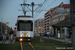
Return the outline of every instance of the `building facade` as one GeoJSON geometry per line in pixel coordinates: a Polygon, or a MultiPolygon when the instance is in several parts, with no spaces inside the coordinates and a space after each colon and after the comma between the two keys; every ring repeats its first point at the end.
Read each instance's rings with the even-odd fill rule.
{"type": "Polygon", "coordinates": [[[55,36],[55,31],[53,30],[55,30],[53,26],[51,26],[62,21],[67,17],[70,18],[69,16],[70,8],[70,4],[64,4],[63,1],[60,5],[53,8],[52,8],[44,14],[44,23],[45,27],[44,25],[45,30],[44,28],[45,32],[49,32],[48,31],[53,33],[55,36]]]}
{"type": "Polygon", "coordinates": [[[34,28],[35,33],[40,33],[44,32],[44,20],[45,19],[41,18],[36,20],[35,21],[34,25],[35,23],[35,30],[34,28]]]}
{"type": "MultiPolygon", "coordinates": [[[[0,22],[0,33],[2,31],[3,34],[5,34],[5,30],[6,30],[6,23],[0,22]],[[2,30],[1,30],[1,27],[2,27],[2,30]],[[2,26],[1,26],[2,25],[2,26]]],[[[7,33],[9,33],[11,31],[11,28],[9,26],[7,26],[7,33]]]]}

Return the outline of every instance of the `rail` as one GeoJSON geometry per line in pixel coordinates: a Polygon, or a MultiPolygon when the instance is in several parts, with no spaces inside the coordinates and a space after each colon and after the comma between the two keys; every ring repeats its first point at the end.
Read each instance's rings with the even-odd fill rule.
{"type": "Polygon", "coordinates": [[[20,42],[21,46],[21,50],[23,50],[23,47],[22,42],[20,42]]]}
{"type": "MultiPolygon", "coordinates": [[[[29,42],[28,42],[31,47],[35,50],[36,50],[33,45],[29,42]]],[[[25,50],[23,48],[22,42],[20,42],[21,46],[21,50],[25,50]]]]}

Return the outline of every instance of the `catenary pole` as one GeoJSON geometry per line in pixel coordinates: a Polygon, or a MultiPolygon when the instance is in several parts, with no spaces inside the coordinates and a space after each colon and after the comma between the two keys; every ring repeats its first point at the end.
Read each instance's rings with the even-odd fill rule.
{"type": "Polygon", "coordinates": [[[34,31],[34,26],[35,28],[34,23],[34,18],[33,14],[34,10],[33,11],[34,6],[34,2],[31,3],[32,7],[32,12],[33,24],[33,33],[34,31]]]}

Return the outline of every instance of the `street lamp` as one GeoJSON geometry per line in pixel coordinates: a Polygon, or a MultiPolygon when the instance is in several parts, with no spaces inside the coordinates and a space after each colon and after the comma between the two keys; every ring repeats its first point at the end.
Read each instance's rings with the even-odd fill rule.
{"type": "Polygon", "coordinates": [[[41,27],[39,27],[40,31],[41,34],[41,27]]]}
{"type": "Polygon", "coordinates": [[[2,32],[2,22],[3,18],[1,18],[1,34],[2,32]]]}

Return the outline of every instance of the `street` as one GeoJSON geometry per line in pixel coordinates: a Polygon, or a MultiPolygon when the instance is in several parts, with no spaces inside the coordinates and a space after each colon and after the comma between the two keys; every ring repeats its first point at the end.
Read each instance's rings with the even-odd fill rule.
{"type": "Polygon", "coordinates": [[[0,6],[1,8],[0,13],[1,11],[0,15],[1,13],[0,18],[0,50],[75,50],[75,39],[74,41],[75,37],[75,10],[74,12],[75,8],[75,1],[73,0],[18,0],[20,1],[16,0],[11,0],[13,1],[6,0],[8,1],[0,1],[1,2],[0,6]],[[23,12],[18,12],[18,11],[22,11],[23,12]]]}

